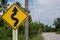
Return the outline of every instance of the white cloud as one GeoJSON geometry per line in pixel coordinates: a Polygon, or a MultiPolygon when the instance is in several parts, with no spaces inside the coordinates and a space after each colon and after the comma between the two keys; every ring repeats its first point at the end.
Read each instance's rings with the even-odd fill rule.
{"type": "Polygon", "coordinates": [[[60,17],[60,0],[33,0],[33,5],[32,5],[32,9],[31,9],[32,11],[31,11],[31,15],[34,21],[35,20],[35,21],[40,21],[47,24],[52,24],[53,23],[54,18],[60,17]],[[47,21],[47,20],[49,20],[47,21]],[[40,19],[41,18],[41,19],[40,19]],[[49,21],[50,21],[50,22],[49,21]],[[47,22],[47,23],[46,22],[47,22]],[[49,23],[48,23],[49,22],[49,23]]]}

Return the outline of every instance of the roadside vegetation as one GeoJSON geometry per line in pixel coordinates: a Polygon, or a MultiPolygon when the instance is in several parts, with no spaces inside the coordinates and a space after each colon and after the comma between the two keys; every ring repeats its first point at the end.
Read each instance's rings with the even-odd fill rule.
{"type": "Polygon", "coordinates": [[[56,18],[54,21],[55,28],[55,32],[58,34],[60,34],[60,18],[56,18]]]}
{"type": "Polygon", "coordinates": [[[31,39],[28,40],[44,40],[44,39],[41,35],[40,33],[38,36],[31,39]]]}

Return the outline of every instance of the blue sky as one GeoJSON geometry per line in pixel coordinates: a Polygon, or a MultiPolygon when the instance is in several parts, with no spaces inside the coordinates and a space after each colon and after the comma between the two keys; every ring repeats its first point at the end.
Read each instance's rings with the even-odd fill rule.
{"type": "MultiPolygon", "coordinates": [[[[51,25],[52,27],[54,19],[58,17],[60,17],[60,0],[29,0],[29,10],[31,11],[30,15],[32,16],[33,21],[40,21],[45,24],[48,24],[50,26],[51,25]]],[[[8,3],[12,4],[12,3],[17,1],[21,2],[23,8],[24,6],[24,0],[9,0],[8,3]]]]}
{"type": "Polygon", "coordinates": [[[21,3],[23,8],[24,6],[24,2],[25,4],[24,0],[8,0],[8,3],[11,4],[12,4],[17,1],[21,3]]]}

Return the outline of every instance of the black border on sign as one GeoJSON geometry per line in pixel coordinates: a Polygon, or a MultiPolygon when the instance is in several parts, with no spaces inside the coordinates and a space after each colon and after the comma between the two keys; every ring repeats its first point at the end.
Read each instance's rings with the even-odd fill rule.
{"type": "Polygon", "coordinates": [[[28,16],[26,12],[19,6],[15,3],[13,3],[10,7],[10,8],[6,10],[6,12],[5,11],[4,13],[1,17],[1,19],[7,23],[11,28],[15,30],[19,28],[26,19],[28,16]],[[4,19],[3,18],[4,14],[6,14],[6,13],[14,4],[16,6],[27,16],[21,23],[21,25],[20,23],[17,27],[13,27],[4,19]]]}

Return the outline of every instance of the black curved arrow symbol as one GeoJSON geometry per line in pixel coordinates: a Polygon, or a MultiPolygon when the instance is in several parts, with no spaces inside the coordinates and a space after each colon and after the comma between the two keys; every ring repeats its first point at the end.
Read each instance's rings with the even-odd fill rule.
{"type": "Polygon", "coordinates": [[[12,12],[15,12],[11,15],[11,19],[16,21],[14,24],[14,26],[18,26],[17,25],[19,21],[18,19],[14,17],[17,13],[18,11],[16,7],[15,6],[12,12]]]}

